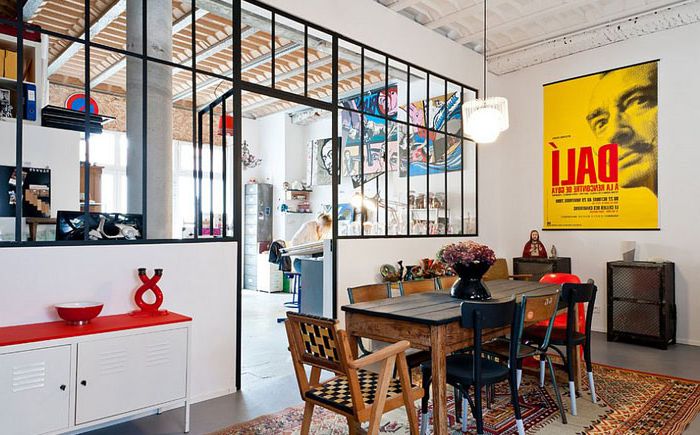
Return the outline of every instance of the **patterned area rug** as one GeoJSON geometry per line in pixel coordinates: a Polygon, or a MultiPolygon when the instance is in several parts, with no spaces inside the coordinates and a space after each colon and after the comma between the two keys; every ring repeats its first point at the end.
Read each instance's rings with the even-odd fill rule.
{"type": "MultiPolygon", "coordinates": [[[[524,376],[520,391],[521,409],[527,433],[544,435],[565,434],[657,434],[670,435],[682,433],[700,411],[700,382],[635,371],[597,364],[593,368],[599,399],[597,404],[591,403],[587,381],[584,376],[583,390],[577,401],[578,415],[573,417],[569,414],[568,388],[560,388],[569,424],[562,424],[556,405],[555,396],[550,383],[544,388],[540,388],[536,377],[524,376]]],[[[303,404],[216,432],[215,435],[298,435],[303,415],[303,404]]],[[[515,424],[507,382],[497,386],[496,397],[491,409],[484,411],[485,431],[489,434],[515,434],[515,424]]],[[[348,433],[345,418],[317,406],[315,410],[311,433],[317,435],[339,435],[348,433]]],[[[409,434],[404,407],[383,415],[381,434],[409,434]]],[[[453,396],[448,393],[448,413],[450,427],[460,434],[460,425],[455,421],[453,396]]],[[[474,420],[470,418],[468,434],[475,433],[474,420]]]]}

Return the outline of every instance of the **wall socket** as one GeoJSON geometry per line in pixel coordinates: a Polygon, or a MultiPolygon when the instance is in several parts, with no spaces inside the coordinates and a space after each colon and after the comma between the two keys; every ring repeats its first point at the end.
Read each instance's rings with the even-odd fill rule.
{"type": "Polygon", "coordinates": [[[599,314],[600,314],[600,307],[598,306],[594,306],[593,313],[594,315],[599,314]]]}

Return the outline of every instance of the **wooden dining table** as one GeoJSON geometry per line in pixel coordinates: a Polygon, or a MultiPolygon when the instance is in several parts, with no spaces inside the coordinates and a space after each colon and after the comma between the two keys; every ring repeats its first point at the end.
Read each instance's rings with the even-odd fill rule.
{"type": "MultiPolygon", "coordinates": [[[[411,347],[431,352],[432,366],[433,415],[434,435],[448,434],[446,367],[446,355],[469,346],[473,344],[473,330],[461,327],[461,300],[453,298],[446,292],[428,292],[374,301],[359,303],[344,306],[346,329],[351,342],[351,348],[357,352],[357,339],[366,338],[387,342],[410,341],[411,347]]],[[[485,282],[494,300],[550,291],[559,288],[560,284],[552,284],[527,281],[494,280],[485,282]]],[[[510,327],[485,330],[481,338],[487,339],[508,334],[510,327]]],[[[578,373],[578,357],[574,363],[575,373],[578,373]]],[[[560,300],[559,309],[566,309],[565,305],[560,300]]]]}

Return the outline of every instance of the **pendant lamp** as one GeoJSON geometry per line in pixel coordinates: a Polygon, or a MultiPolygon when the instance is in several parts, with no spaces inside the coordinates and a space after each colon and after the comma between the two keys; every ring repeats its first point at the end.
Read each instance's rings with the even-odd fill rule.
{"type": "Polygon", "coordinates": [[[483,70],[484,74],[483,91],[484,98],[480,98],[463,103],[463,110],[464,130],[467,136],[477,143],[493,143],[501,133],[509,128],[508,107],[507,99],[502,97],[493,97],[487,98],[486,88],[487,74],[487,9],[486,0],[484,0],[484,32],[483,50],[483,70]]]}

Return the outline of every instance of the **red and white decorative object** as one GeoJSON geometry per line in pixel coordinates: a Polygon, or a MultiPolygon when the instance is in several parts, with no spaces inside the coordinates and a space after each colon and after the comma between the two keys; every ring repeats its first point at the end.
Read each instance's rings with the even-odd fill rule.
{"type": "Polygon", "coordinates": [[[103,303],[97,302],[69,302],[54,305],[60,318],[66,321],[70,325],[79,326],[86,325],[91,320],[98,316],[102,310],[103,306],[103,303]]]}
{"type": "Polygon", "coordinates": [[[139,309],[131,313],[134,315],[167,315],[168,311],[159,309],[163,302],[163,293],[157,284],[160,280],[163,273],[163,269],[154,269],[154,275],[149,278],[146,272],[146,268],[138,268],[138,276],[142,284],[137,290],[134,297],[135,302],[139,309]],[[148,291],[152,292],[155,298],[155,302],[149,303],[144,300],[144,296],[148,291]]]}
{"type": "Polygon", "coordinates": [[[160,316],[131,316],[127,314],[102,316],[79,328],[68,325],[62,321],[4,327],[0,327],[0,416],[1,434],[58,434],[82,432],[98,426],[166,408],[185,406],[184,432],[189,432],[190,400],[190,356],[191,318],[173,312],[160,316]]]}

